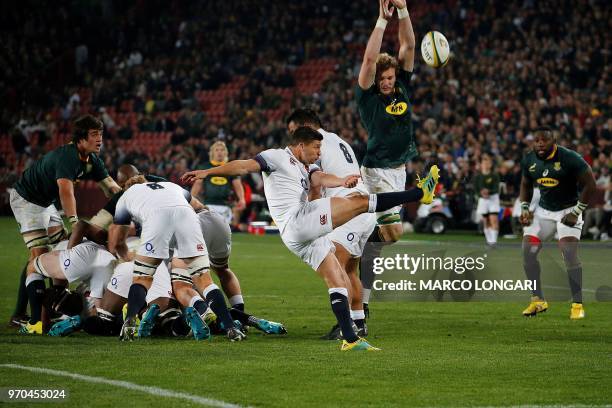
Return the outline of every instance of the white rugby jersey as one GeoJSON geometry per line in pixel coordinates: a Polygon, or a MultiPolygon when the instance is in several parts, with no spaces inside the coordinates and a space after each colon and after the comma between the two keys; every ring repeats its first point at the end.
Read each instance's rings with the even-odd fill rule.
{"type": "Polygon", "coordinates": [[[170,182],[148,182],[134,185],[124,192],[117,203],[114,219],[114,224],[127,225],[133,220],[142,225],[145,220],[151,216],[155,216],[155,211],[160,208],[184,206],[190,207],[191,193],[178,185],[170,182]]]}
{"type": "Polygon", "coordinates": [[[308,201],[308,193],[310,186],[309,177],[311,173],[321,169],[316,165],[311,165],[307,167],[299,161],[288,147],[284,149],[268,149],[258,154],[255,158],[262,170],[266,200],[272,217],[282,233],[290,216],[304,203],[308,201]]]}
{"type": "MultiPolygon", "coordinates": [[[[318,132],[323,135],[323,139],[321,147],[320,166],[325,173],[332,174],[342,178],[347,176],[360,174],[360,168],[356,159],[355,153],[350,145],[334,133],[319,129],[318,132]]],[[[358,184],[353,188],[340,187],[332,188],[323,188],[323,195],[326,197],[343,197],[356,192],[367,195],[368,191],[362,180],[359,179],[358,184]]]]}

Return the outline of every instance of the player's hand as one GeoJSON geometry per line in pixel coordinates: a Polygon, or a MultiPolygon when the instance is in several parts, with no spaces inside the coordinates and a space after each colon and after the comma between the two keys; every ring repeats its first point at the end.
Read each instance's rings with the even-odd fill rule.
{"type": "Polygon", "coordinates": [[[561,219],[561,222],[565,225],[572,227],[575,226],[578,220],[578,216],[577,216],[573,213],[571,212],[567,214],[561,219]]]}
{"type": "Polygon", "coordinates": [[[351,175],[344,178],[344,187],[348,188],[352,188],[356,186],[361,176],[359,175],[351,175]]]}
{"type": "Polygon", "coordinates": [[[489,198],[489,190],[485,188],[481,189],[480,193],[481,197],[485,198],[489,198]]]}
{"type": "Polygon", "coordinates": [[[246,203],[244,199],[238,201],[235,207],[238,210],[244,210],[246,207],[246,203]]]}
{"type": "Polygon", "coordinates": [[[527,226],[531,225],[533,218],[533,213],[529,211],[522,211],[520,216],[519,217],[519,221],[523,226],[527,226]]]}
{"type": "Polygon", "coordinates": [[[406,8],[406,1],[404,0],[390,0],[393,5],[396,9],[401,9],[406,8]]]}
{"type": "Polygon", "coordinates": [[[189,184],[193,184],[196,180],[203,179],[207,177],[207,172],[204,170],[196,170],[192,171],[189,171],[182,175],[180,179],[182,183],[189,184]]]}
{"type": "Polygon", "coordinates": [[[394,9],[394,7],[389,4],[390,0],[379,0],[379,18],[381,18],[387,20],[391,19],[394,9]]]}

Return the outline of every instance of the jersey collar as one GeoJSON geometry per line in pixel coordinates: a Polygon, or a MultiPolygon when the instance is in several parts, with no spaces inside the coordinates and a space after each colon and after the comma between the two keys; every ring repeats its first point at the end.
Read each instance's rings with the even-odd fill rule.
{"type": "Polygon", "coordinates": [[[550,160],[554,158],[558,150],[557,144],[555,144],[553,148],[553,151],[544,159],[546,160],[550,160]]]}
{"type": "Polygon", "coordinates": [[[210,160],[211,165],[214,166],[220,166],[226,163],[225,161],[218,161],[210,160]]]}

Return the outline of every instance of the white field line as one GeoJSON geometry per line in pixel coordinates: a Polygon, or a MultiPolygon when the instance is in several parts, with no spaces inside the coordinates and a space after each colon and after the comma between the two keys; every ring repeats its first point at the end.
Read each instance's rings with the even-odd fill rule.
{"type": "Polygon", "coordinates": [[[0,367],[17,369],[22,370],[56,376],[66,377],[81,381],[93,383],[104,384],[116,387],[144,393],[160,397],[165,397],[169,398],[182,399],[202,405],[214,407],[229,408],[242,408],[242,406],[229,403],[222,401],[191,394],[169,390],[152,386],[145,386],[125,381],[121,381],[109,379],[102,377],[97,377],[85,375],[64,371],[35,367],[24,366],[15,364],[0,364],[0,367]]]}

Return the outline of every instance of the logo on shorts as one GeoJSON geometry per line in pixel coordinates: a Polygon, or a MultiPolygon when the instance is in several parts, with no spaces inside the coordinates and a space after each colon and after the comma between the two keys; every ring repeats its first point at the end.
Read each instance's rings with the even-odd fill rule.
{"type": "Polygon", "coordinates": [[[145,249],[147,252],[147,254],[154,254],[155,252],[153,245],[149,242],[148,241],[145,245],[145,249]]]}
{"type": "Polygon", "coordinates": [[[204,245],[200,243],[201,244],[197,244],[197,250],[200,251],[204,251],[204,245]]]}
{"type": "Polygon", "coordinates": [[[350,243],[351,242],[353,241],[355,236],[354,233],[353,234],[352,232],[347,235],[347,239],[350,243]]]}
{"type": "Polygon", "coordinates": [[[71,263],[71,260],[70,259],[66,259],[63,263],[65,271],[70,265],[71,263]]]}
{"type": "Polygon", "coordinates": [[[320,216],[320,223],[321,225],[325,225],[327,222],[327,215],[325,214],[321,215],[320,216]]]}
{"type": "Polygon", "coordinates": [[[118,281],[117,278],[113,277],[111,280],[111,285],[115,288],[113,289],[117,289],[117,285],[118,281]]]}

